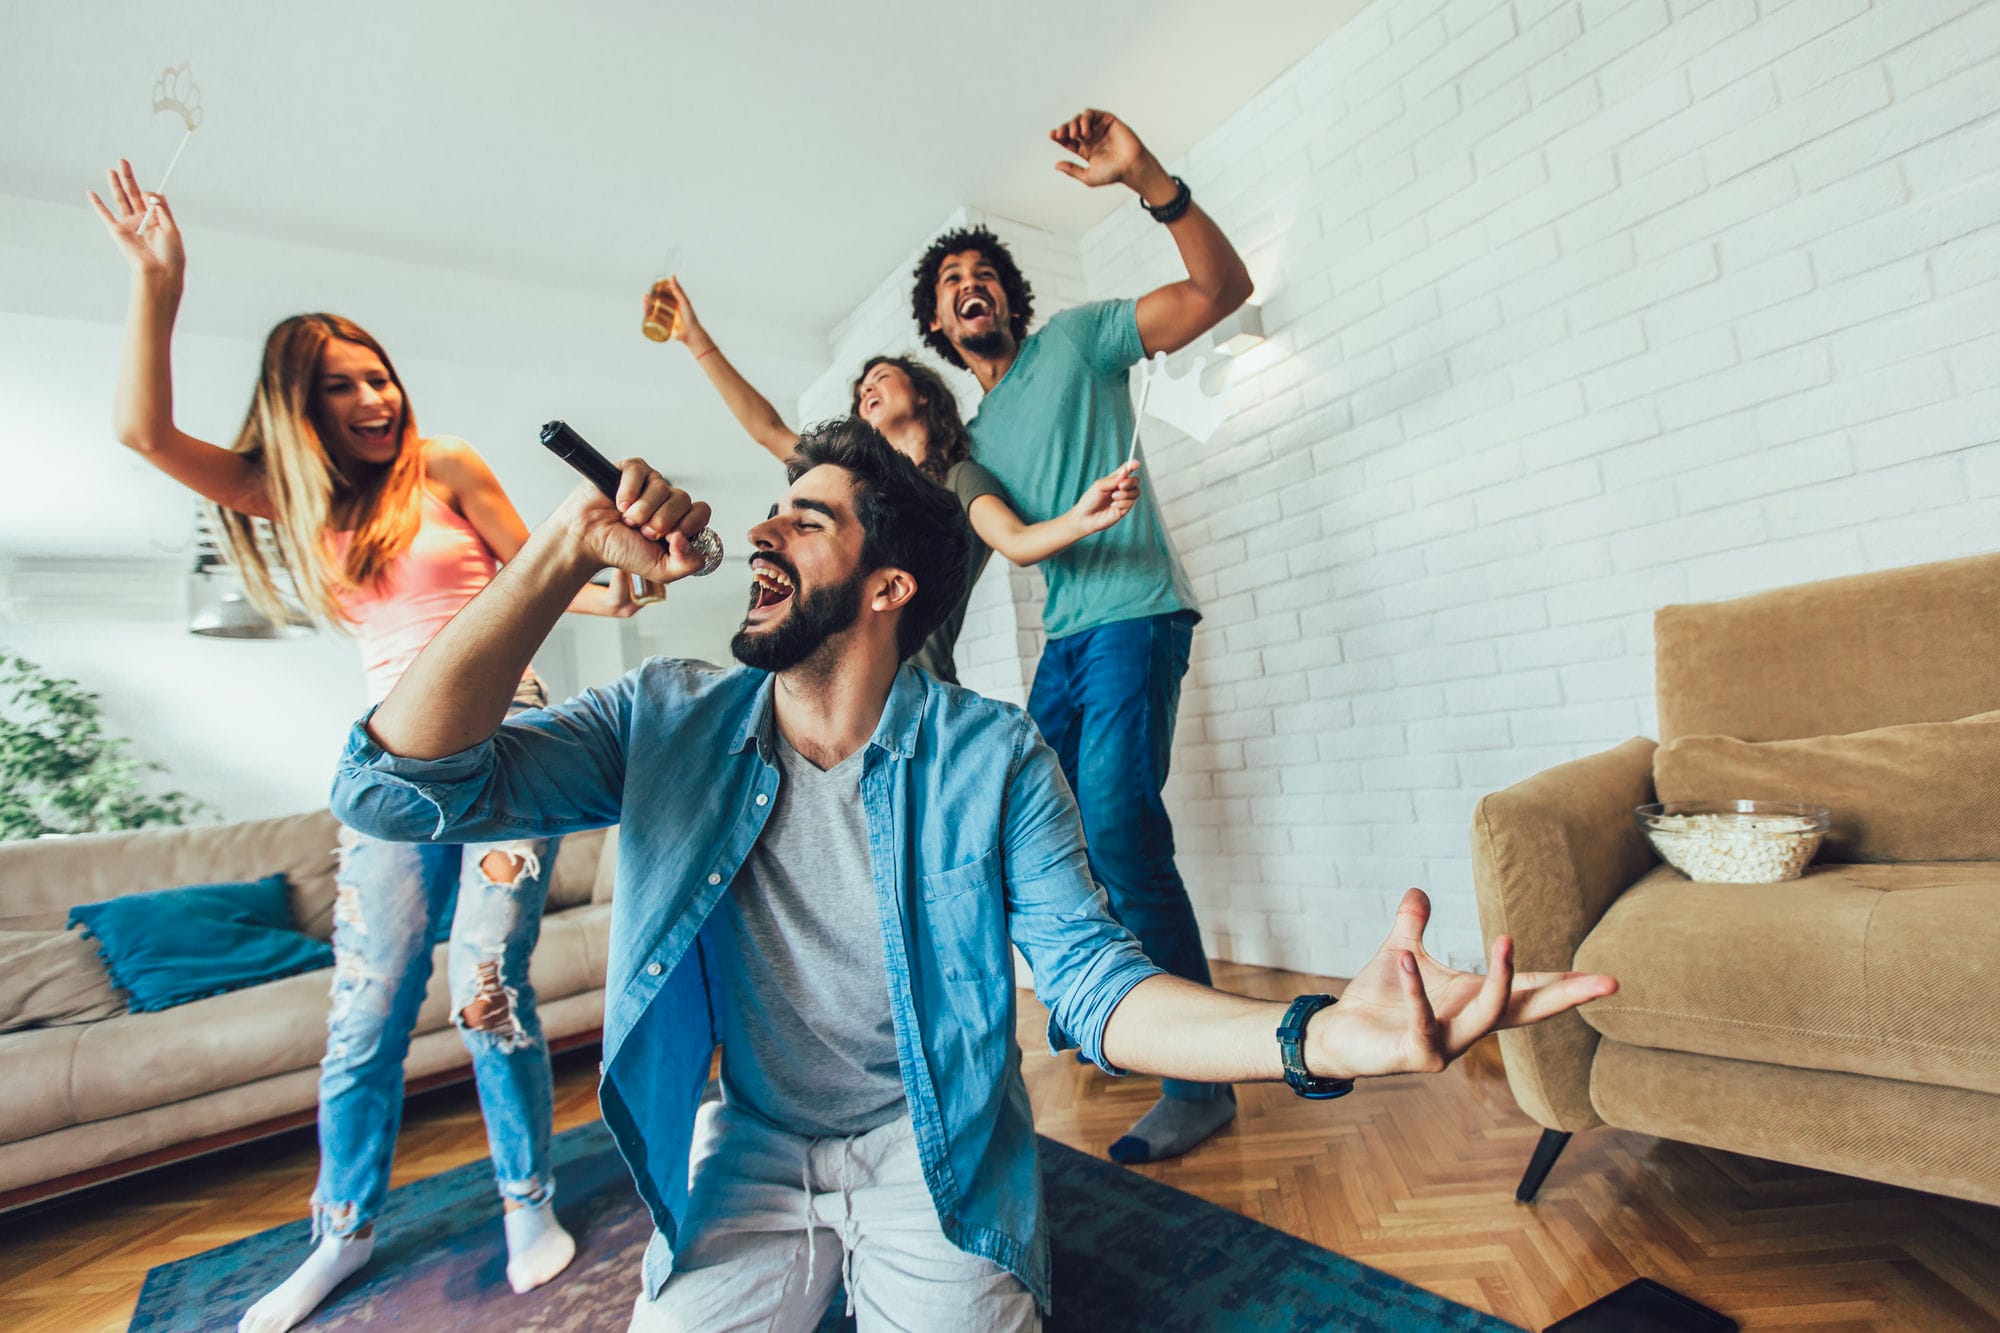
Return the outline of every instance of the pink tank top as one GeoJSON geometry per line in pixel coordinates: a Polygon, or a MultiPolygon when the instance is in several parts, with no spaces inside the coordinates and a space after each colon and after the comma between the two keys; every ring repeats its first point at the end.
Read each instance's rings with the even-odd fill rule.
{"type": "MultiPolygon", "coordinates": [[[[499,565],[496,557],[466,519],[423,485],[421,525],[411,545],[390,567],[380,586],[350,590],[339,602],[354,630],[362,655],[370,704],[381,703],[413,660],[443,626],[491,580],[499,565]]],[[[353,537],[350,532],[331,533],[331,550],[336,561],[343,559],[353,537]]]]}

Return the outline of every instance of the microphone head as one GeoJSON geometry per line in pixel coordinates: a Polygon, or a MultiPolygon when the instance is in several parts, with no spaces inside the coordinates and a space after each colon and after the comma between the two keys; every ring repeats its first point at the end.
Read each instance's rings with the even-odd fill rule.
{"type": "Polygon", "coordinates": [[[703,566],[691,576],[700,577],[709,575],[719,568],[724,558],[724,545],[718,534],[710,527],[702,530],[694,540],[692,544],[703,557],[703,566]]]}

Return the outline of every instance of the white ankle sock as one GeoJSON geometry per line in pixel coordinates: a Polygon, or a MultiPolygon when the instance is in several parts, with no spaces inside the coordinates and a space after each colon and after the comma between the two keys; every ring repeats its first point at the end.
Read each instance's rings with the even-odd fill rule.
{"type": "Polygon", "coordinates": [[[353,1237],[326,1236],[303,1263],[279,1286],[255,1303],[239,1321],[238,1333],[285,1333],[312,1312],[340,1282],[364,1265],[372,1253],[374,1238],[372,1233],[353,1237]]]}
{"type": "Polygon", "coordinates": [[[507,1209],[502,1216],[509,1257],[507,1276],[514,1293],[520,1294],[546,1283],[568,1266],[575,1254],[575,1242],[555,1217],[552,1200],[538,1205],[526,1205],[507,1209]]]}

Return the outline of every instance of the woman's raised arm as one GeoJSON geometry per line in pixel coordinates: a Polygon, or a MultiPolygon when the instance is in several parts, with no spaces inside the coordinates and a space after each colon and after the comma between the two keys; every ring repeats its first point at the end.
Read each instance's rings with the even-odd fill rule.
{"type": "Polygon", "coordinates": [[[131,264],[133,275],[115,396],[114,429],[117,439],[174,479],[220,506],[258,517],[276,517],[264,473],[256,463],[235,452],[181,432],[174,424],[170,342],[184,283],[185,257],[181,235],[165,196],[142,194],[129,163],[123,159],[108,174],[113,204],[109,207],[93,190],[87,196],[112,239],[131,264]]]}

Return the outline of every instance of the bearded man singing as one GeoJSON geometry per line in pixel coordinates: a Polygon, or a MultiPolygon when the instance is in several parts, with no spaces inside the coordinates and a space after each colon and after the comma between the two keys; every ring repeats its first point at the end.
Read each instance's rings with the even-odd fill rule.
{"type": "Polygon", "coordinates": [[[750,608],[732,645],[738,668],[661,658],[556,707],[506,715],[521,672],[584,582],[606,565],[668,583],[701,568],[691,544],[710,512],[640,461],[626,462],[615,503],[583,485],[441,634],[351,736],[334,789],[334,812],[349,826],[392,840],[495,841],[621,824],[604,1032],[603,1112],[654,1222],[633,1329],[814,1329],[842,1279],[861,1328],[1036,1329],[1051,1300],[1049,1254],[1031,1113],[1020,1067],[1010,941],[1028,958],[1055,1050],[1077,1047],[1105,1069],[1215,1082],[1284,1078],[1307,1096],[1337,1096],[1358,1077],[1443,1068],[1493,1028],[1537,1021],[1612,991],[1610,977],[1513,974],[1509,940],[1496,940],[1487,977],[1450,970],[1422,950],[1428,900],[1412,889],[1381,952],[1341,995],[1274,1004],[1225,994],[1164,973],[1146,958],[1092,881],[1077,808],[1054,755],[1020,709],[944,684],[905,663],[959,596],[967,530],[957,501],[860,421],[847,418],[802,437],[782,503],[752,531],[750,608]],[[722,1047],[720,1101],[702,1102],[712,1057],[722,1047]]]}

